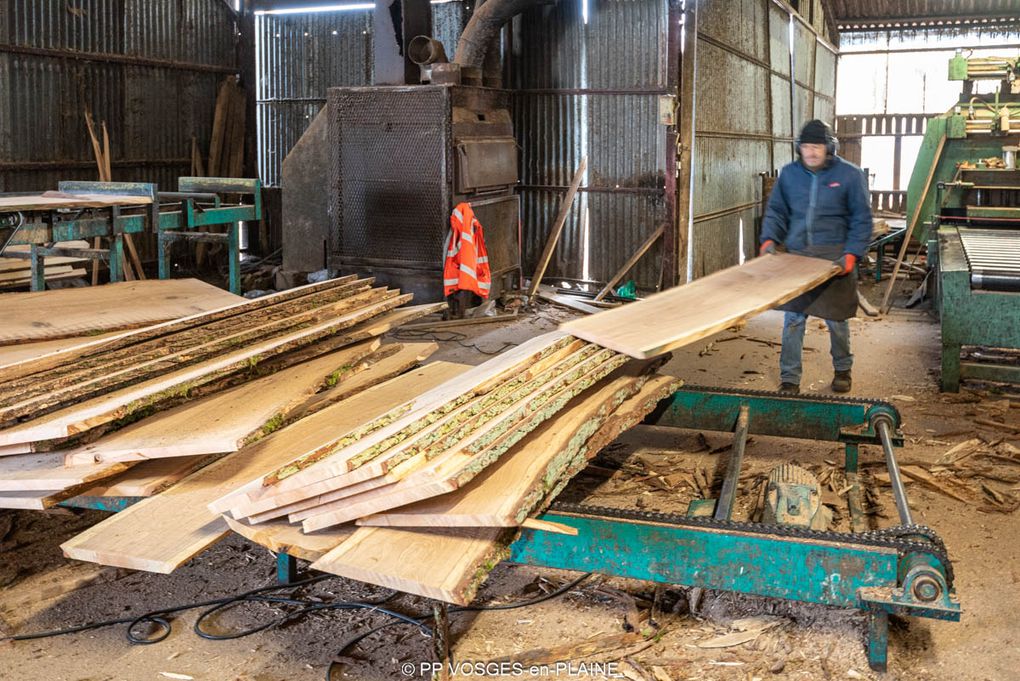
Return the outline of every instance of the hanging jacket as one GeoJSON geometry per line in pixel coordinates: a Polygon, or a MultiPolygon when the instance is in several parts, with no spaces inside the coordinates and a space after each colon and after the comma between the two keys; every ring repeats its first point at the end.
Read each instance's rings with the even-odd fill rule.
{"type": "Polygon", "coordinates": [[[451,232],[447,243],[444,270],[444,295],[448,296],[459,290],[471,291],[483,298],[488,298],[491,286],[491,275],[485,246],[482,226],[474,216],[474,212],[469,203],[464,202],[456,206],[451,215],[451,232]]]}

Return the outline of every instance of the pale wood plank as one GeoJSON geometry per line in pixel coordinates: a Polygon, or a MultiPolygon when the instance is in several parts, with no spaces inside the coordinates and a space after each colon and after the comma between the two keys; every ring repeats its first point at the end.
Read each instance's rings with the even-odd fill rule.
{"type": "MultiPolygon", "coordinates": [[[[60,266],[59,266],[54,268],[46,268],[44,277],[46,282],[50,282],[83,277],[86,273],[86,269],[60,266]]],[[[31,285],[31,277],[27,274],[22,275],[19,271],[19,273],[6,273],[5,275],[0,275],[0,287],[5,289],[31,285]],[[20,276],[10,278],[11,274],[16,274],[20,276]]]]}
{"type": "Polygon", "coordinates": [[[290,513],[351,496],[398,480],[419,467],[435,452],[440,452],[464,439],[499,412],[510,406],[532,397],[560,374],[599,351],[598,347],[574,340],[520,369],[512,371],[503,385],[468,401],[457,408],[446,412],[430,423],[418,418],[401,430],[381,440],[377,447],[385,450],[367,461],[357,460],[373,450],[364,448],[366,440],[355,443],[355,455],[348,459],[338,455],[316,464],[302,476],[318,475],[320,480],[295,488],[288,485],[292,480],[287,479],[249,494],[246,502],[235,505],[230,511],[236,517],[253,517],[258,514],[260,520],[280,516],[284,508],[290,513]],[[276,513],[268,513],[272,509],[281,509],[276,513]]]}
{"type": "MultiPolygon", "coordinates": [[[[298,488],[329,475],[337,475],[350,471],[349,462],[357,455],[372,447],[379,446],[425,417],[449,408],[450,403],[463,404],[476,395],[486,392],[507,373],[529,365],[542,357],[570,344],[571,339],[558,331],[532,339],[482,364],[472,368],[463,375],[400,405],[398,415],[386,416],[387,421],[373,424],[366,421],[360,431],[349,438],[337,440],[329,446],[302,453],[269,474],[240,487],[231,497],[244,493],[253,501],[287,489],[298,488]],[[305,473],[314,464],[317,471],[305,473]]],[[[238,500],[231,498],[217,501],[212,508],[218,512],[229,512],[238,500]]]]}
{"type": "Polygon", "coordinates": [[[309,534],[302,532],[300,528],[283,521],[256,526],[242,520],[236,520],[228,516],[222,516],[229,528],[247,539],[268,549],[274,553],[284,553],[308,561],[316,561],[354,533],[356,529],[352,526],[346,526],[309,534]]]}
{"type": "Polygon", "coordinates": [[[153,460],[134,464],[126,471],[104,481],[100,484],[77,492],[82,496],[95,497],[150,497],[164,490],[212,461],[216,457],[198,456],[188,456],[153,460]]]}
{"type": "Polygon", "coordinates": [[[0,345],[0,369],[11,365],[34,360],[55,352],[62,352],[72,348],[111,337],[119,332],[111,331],[88,336],[64,338],[44,341],[19,343],[15,345],[0,345]]]}
{"type": "Polygon", "coordinates": [[[613,354],[610,358],[594,355],[591,365],[582,365],[565,376],[566,386],[549,388],[548,395],[539,395],[511,411],[505,422],[509,427],[492,429],[498,436],[493,442],[482,432],[435,458],[423,468],[406,476],[396,484],[347,499],[323,505],[317,514],[305,517],[302,522],[305,531],[314,531],[455,490],[468,482],[530,432],[564,408],[569,401],[620,367],[625,360],[623,356],[613,354]]]}
{"type": "Polygon", "coordinates": [[[312,569],[459,605],[469,604],[487,573],[478,567],[495,564],[509,555],[508,547],[515,535],[515,530],[504,528],[435,528],[427,531],[399,528],[363,527],[311,565],[312,569]]]}
{"type": "Polygon", "coordinates": [[[62,208],[88,208],[122,206],[137,206],[148,205],[153,202],[148,197],[129,195],[95,194],[86,193],[78,194],[71,194],[51,191],[36,195],[0,197],[0,213],[24,211],[52,210],[62,208]]]}
{"type": "Polygon", "coordinates": [[[561,324],[562,331],[637,358],[651,358],[706,337],[751,316],[788,301],[837,275],[838,268],[828,260],[788,254],[777,254],[756,258],[742,265],[722,270],[688,284],[653,295],[643,300],[561,324]]]}
{"type": "Polygon", "coordinates": [[[52,490],[48,491],[42,491],[0,492],[0,508],[22,510],[44,510],[53,506],[60,501],[70,495],[62,490],[52,490]]]}
{"type": "Polygon", "coordinates": [[[213,454],[236,451],[264,431],[279,427],[290,412],[315,395],[332,372],[355,364],[377,350],[380,344],[379,339],[372,339],[249,382],[234,388],[199,399],[149,417],[65,454],[65,465],[74,466],[98,463],[213,454]]]}
{"type": "Polygon", "coordinates": [[[64,457],[59,451],[34,454],[24,454],[0,458],[0,491],[32,491],[61,490],[113,476],[127,469],[130,464],[116,463],[93,464],[69,467],[64,465],[64,457]]]}
{"type": "Polygon", "coordinates": [[[464,372],[463,365],[436,362],[374,387],[316,413],[206,467],[155,497],[143,501],[87,530],[61,546],[66,556],[80,560],[163,573],[168,573],[222,537],[228,530],[225,520],[207,508],[208,504],[255,477],[264,475],[292,457],[294,451],[304,451],[359,425],[366,419],[385,413],[406,400],[408,396],[428,389],[464,372]]]}
{"type": "Polygon", "coordinates": [[[0,328],[0,345],[29,341],[89,335],[94,332],[133,328],[217,309],[245,301],[240,297],[195,279],[178,279],[112,283],[102,287],[7,294],[0,297],[0,317],[5,321],[0,328]]]}

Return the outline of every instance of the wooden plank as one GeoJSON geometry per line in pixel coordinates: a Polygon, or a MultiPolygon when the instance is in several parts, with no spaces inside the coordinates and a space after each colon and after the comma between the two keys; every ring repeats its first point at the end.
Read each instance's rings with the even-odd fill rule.
{"type": "Polygon", "coordinates": [[[479,566],[497,563],[509,555],[508,547],[515,534],[515,530],[504,528],[435,528],[427,531],[398,528],[363,527],[311,565],[312,569],[459,605],[468,605],[487,574],[479,570],[479,566]]]}
{"type": "Polygon", "coordinates": [[[607,283],[596,295],[594,301],[601,301],[613,288],[655,243],[663,234],[666,226],[662,225],[645,241],[639,247],[616,273],[609,279],[607,283]]]}
{"type": "Polygon", "coordinates": [[[64,338],[138,327],[222,308],[245,300],[194,278],[156,281],[121,282],[94,289],[69,289],[11,294],[0,297],[0,317],[5,321],[0,328],[0,345],[64,338]]]}
{"type": "MultiPolygon", "coordinates": [[[[521,369],[571,344],[572,340],[560,332],[552,332],[534,338],[470,370],[463,375],[401,404],[398,410],[399,415],[386,415],[386,422],[365,423],[355,438],[339,439],[329,447],[321,447],[298,455],[263,479],[253,480],[236,493],[247,493],[251,501],[288,489],[295,489],[319,480],[326,475],[338,475],[351,471],[354,457],[374,447],[383,447],[389,439],[407,431],[425,417],[434,419],[465,402],[474,396],[486,393],[509,373],[520,373],[521,369]],[[307,474],[303,472],[314,464],[318,470],[307,474]]],[[[232,510],[234,499],[217,501],[214,510],[225,512],[232,510]]]]}
{"type": "Polygon", "coordinates": [[[602,311],[601,308],[589,304],[582,299],[564,294],[559,293],[552,287],[541,285],[537,294],[540,299],[586,314],[594,314],[602,311]]]}
{"type": "Polygon", "coordinates": [[[82,485],[113,476],[126,470],[132,464],[118,463],[93,464],[69,467],[64,465],[64,456],[59,452],[34,453],[0,457],[0,492],[15,491],[31,491],[60,490],[82,485]]]}
{"type": "Polygon", "coordinates": [[[81,345],[95,342],[102,339],[109,338],[119,332],[111,331],[88,336],[64,338],[45,341],[20,343],[16,345],[6,345],[0,346],[0,368],[14,365],[35,360],[55,352],[64,352],[81,345]]]}
{"type": "Polygon", "coordinates": [[[159,459],[131,465],[131,468],[95,486],[79,491],[78,494],[89,497],[150,497],[166,489],[211,462],[212,458],[204,456],[190,456],[159,459]]]}
{"type": "MultiPolygon", "coordinates": [[[[252,358],[266,359],[321,340],[335,334],[346,322],[341,319],[329,321],[223,355],[211,360],[195,365],[62,409],[25,423],[0,431],[0,446],[25,442],[61,439],[82,433],[92,428],[130,415],[143,408],[148,408],[166,401],[183,391],[189,390],[250,367],[252,358]]],[[[383,334],[397,324],[432,312],[443,303],[406,308],[383,315],[346,331],[342,335],[350,344],[383,334]]]]}
{"type": "Polygon", "coordinates": [[[37,195],[0,197],[0,213],[34,211],[46,211],[65,208],[73,209],[78,208],[98,208],[118,206],[137,206],[150,205],[153,201],[148,197],[132,195],[96,194],[85,193],[73,194],[52,191],[37,195]]]}
{"type": "Polygon", "coordinates": [[[642,385],[644,378],[624,375],[574,399],[565,409],[533,432],[503,457],[458,491],[359,519],[356,524],[368,526],[439,527],[447,526],[476,527],[520,526],[579,458],[586,461],[625,430],[640,422],[664,398],[674,393],[682,382],[669,376],[655,376],[642,385]],[[619,410],[621,419],[612,418],[619,410]]]}
{"type": "Polygon", "coordinates": [[[333,372],[356,363],[377,350],[381,342],[375,338],[343,349],[207,397],[192,401],[142,420],[67,453],[64,461],[67,466],[79,466],[93,463],[137,461],[160,458],[216,454],[232,452],[279,427],[290,412],[315,395],[333,372]]]}
{"type": "Polygon", "coordinates": [[[302,532],[300,528],[283,521],[255,526],[242,520],[236,520],[228,516],[222,516],[231,530],[275,553],[284,553],[308,561],[316,561],[353,534],[357,528],[346,526],[309,534],[302,532]]]}
{"type": "Polygon", "coordinates": [[[478,434],[484,427],[492,434],[501,422],[492,420],[511,407],[520,408],[572,367],[599,351],[597,347],[574,341],[532,363],[525,369],[512,371],[508,381],[498,388],[466,402],[455,409],[429,413],[426,417],[413,419],[408,425],[381,438],[373,434],[379,444],[371,444],[367,438],[356,441],[350,447],[352,457],[337,454],[292,477],[266,487],[246,485],[247,497],[230,508],[233,517],[249,517],[256,522],[308,509],[396,482],[424,465],[435,455],[478,434]],[[295,488],[290,483],[297,478],[314,480],[295,488]]]}
{"type": "Polygon", "coordinates": [[[788,301],[837,275],[839,270],[831,261],[788,254],[776,254],[757,258],[742,265],[724,269],[688,284],[659,293],[640,301],[561,324],[561,329],[573,335],[640,359],[651,358],[706,337],[765,310],[788,301]]]}
{"type": "Polygon", "coordinates": [[[558,241],[575,196],[587,167],[587,156],[581,158],[581,160],[572,180],[571,184],[560,205],[559,211],[551,229],[544,248],[536,266],[528,293],[528,298],[532,299],[535,297],[558,241]]]}
{"type": "Polygon", "coordinates": [[[372,367],[372,372],[359,371],[339,382],[334,387],[317,394],[291,412],[286,421],[291,422],[303,418],[341,400],[348,399],[354,395],[372,386],[398,376],[419,365],[439,349],[437,343],[408,343],[383,346],[383,350],[396,346],[397,351],[376,360],[373,355],[365,359],[362,363],[365,369],[372,367]]]}
{"type": "Polygon", "coordinates": [[[424,468],[410,474],[394,485],[321,506],[316,514],[304,517],[302,524],[305,531],[314,531],[455,490],[466,484],[534,429],[561,409],[572,399],[619,367],[624,359],[619,354],[604,360],[598,354],[592,358],[596,365],[580,366],[568,375],[569,384],[555,392],[550,389],[551,399],[545,402],[537,398],[512,411],[503,421],[506,426],[491,425],[465,442],[438,456],[424,468]],[[495,433],[496,439],[492,442],[490,433],[495,433]]]}
{"type": "Polygon", "coordinates": [[[291,458],[294,451],[304,451],[395,407],[412,395],[426,390],[464,372],[466,366],[436,362],[372,388],[299,421],[240,451],[229,455],[195,473],[161,494],[139,503],[64,543],[61,548],[68,557],[86,561],[163,573],[168,573],[221,538],[228,530],[225,520],[207,508],[208,504],[256,476],[263,476],[291,458]]]}
{"type": "Polygon", "coordinates": [[[347,294],[335,301],[328,300],[277,311],[263,319],[224,320],[215,331],[212,325],[90,358],[43,373],[7,382],[12,394],[0,397],[0,422],[47,413],[62,405],[86,399],[178,369],[212,359],[236,348],[301,330],[328,319],[337,319],[337,331],[350,327],[395,307],[410,299],[410,295],[397,296],[398,291],[374,290],[347,294]]]}
{"type": "MultiPolygon", "coordinates": [[[[26,283],[31,281],[31,276],[28,270],[0,272],[0,286],[15,285],[22,283],[26,283]]],[[[57,275],[66,275],[77,269],[69,265],[48,265],[44,267],[44,275],[47,280],[55,279],[57,275]]]]}
{"type": "MultiPolygon", "coordinates": [[[[13,365],[0,367],[0,380],[8,381],[64,366],[82,358],[91,359],[130,347],[136,350],[144,344],[165,339],[172,334],[211,329],[218,323],[228,320],[239,321],[246,315],[275,311],[284,304],[298,298],[305,298],[330,289],[361,285],[355,276],[351,276],[303,286],[249,300],[228,294],[231,302],[221,306],[154,323],[144,322],[114,335],[66,348],[13,365]]],[[[107,295],[107,290],[116,287],[143,285],[118,283],[103,287],[94,293],[107,295]]],[[[97,331],[81,330],[73,335],[98,333],[97,331]]],[[[143,286],[152,286],[156,282],[148,282],[143,286]]],[[[363,280],[369,284],[373,279],[363,280]]],[[[222,296],[222,291],[215,289],[222,296]]]]}
{"type": "MultiPolygon", "coordinates": [[[[45,275],[45,282],[51,282],[84,277],[88,273],[84,268],[71,268],[64,271],[47,272],[45,275]]],[[[15,279],[8,279],[0,282],[0,288],[6,289],[30,286],[32,281],[29,275],[23,278],[15,279]]],[[[59,270],[64,268],[56,268],[59,270]]]]}
{"type": "Polygon", "coordinates": [[[44,510],[53,506],[57,503],[71,495],[61,490],[45,491],[0,492],[0,508],[22,510],[44,510]]]}

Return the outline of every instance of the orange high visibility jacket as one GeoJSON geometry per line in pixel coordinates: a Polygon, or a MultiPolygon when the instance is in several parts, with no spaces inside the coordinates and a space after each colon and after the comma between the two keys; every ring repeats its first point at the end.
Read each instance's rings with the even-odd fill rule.
{"type": "Polygon", "coordinates": [[[491,286],[491,274],[485,245],[482,226],[474,216],[474,212],[469,203],[464,202],[456,206],[451,215],[451,232],[447,244],[444,268],[444,295],[448,296],[458,290],[470,290],[483,298],[488,298],[491,286]]]}

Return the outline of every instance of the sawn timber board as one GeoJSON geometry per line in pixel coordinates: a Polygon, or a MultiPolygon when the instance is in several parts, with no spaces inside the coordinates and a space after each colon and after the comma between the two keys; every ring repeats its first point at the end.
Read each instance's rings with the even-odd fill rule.
{"type": "Polygon", "coordinates": [[[560,327],[564,332],[640,359],[655,357],[708,336],[756,314],[788,301],[836,276],[840,271],[832,261],[790,254],[773,254],[753,259],[745,264],[724,269],[690,283],[651,296],[643,300],[566,322],[560,327]]]}

